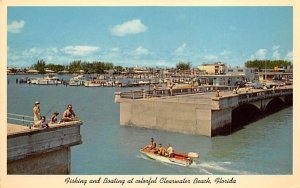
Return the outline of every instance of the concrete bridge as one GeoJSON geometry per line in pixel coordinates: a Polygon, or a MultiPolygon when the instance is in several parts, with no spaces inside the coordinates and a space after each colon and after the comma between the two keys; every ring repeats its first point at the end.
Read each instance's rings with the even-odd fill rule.
{"type": "Polygon", "coordinates": [[[213,136],[220,134],[227,134],[239,126],[255,120],[263,115],[267,115],[275,110],[278,110],[286,105],[291,105],[293,101],[293,86],[287,86],[271,89],[261,90],[254,89],[239,91],[239,94],[233,94],[230,87],[205,86],[196,88],[185,88],[175,89],[172,91],[173,95],[169,97],[170,91],[166,90],[148,91],[139,91],[119,92],[115,93],[115,102],[120,103],[120,126],[129,126],[149,128],[177,132],[200,135],[213,136]],[[220,90],[220,96],[216,97],[215,90],[220,90]]]}

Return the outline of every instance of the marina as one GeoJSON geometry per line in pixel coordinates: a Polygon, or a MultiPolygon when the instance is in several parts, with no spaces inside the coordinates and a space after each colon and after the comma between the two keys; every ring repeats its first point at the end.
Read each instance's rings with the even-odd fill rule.
{"type": "MultiPolygon", "coordinates": [[[[115,92],[127,92],[127,88],[101,87],[92,88],[80,87],[62,87],[53,85],[48,87],[43,86],[39,87],[32,85],[11,82],[8,86],[8,105],[7,109],[8,113],[23,114],[32,117],[33,102],[37,100],[41,101],[41,114],[47,114],[48,110],[62,112],[68,103],[72,104],[75,112],[84,123],[80,130],[82,144],[72,148],[70,174],[122,174],[126,175],[133,174],[200,174],[204,175],[213,174],[290,174],[293,168],[292,157],[292,125],[293,108],[289,107],[244,126],[239,130],[229,135],[212,137],[178,133],[154,129],[137,128],[124,126],[120,126],[120,113],[119,104],[115,102],[115,92]],[[199,153],[201,158],[198,164],[192,167],[184,168],[178,165],[169,165],[151,160],[147,161],[148,158],[141,154],[139,150],[141,145],[145,145],[152,136],[161,144],[173,143],[174,150],[186,153],[193,151],[199,153]],[[277,149],[270,147],[275,144],[277,149]],[[98,159],[101,154],[101,160],[98,159]]],[[[177,95],[171,98],[166,91],[163,97],[169,100],[180,100],[181,89],[173,93],[177,95]]],[[[22,75],[8,75],[9,80],[21,79],[22,75]]],[[[68,80],[72,77],[65,75],[62,80],[68,80]]],[[[143,96],[140,88],[137,96],[143,96]]],[[[184,89],[181,91],[189,93],[190,89],[184,89]]],[[[215,96],[215,91],[211,91],[210,95],[215,96]]],[[[221,95],[226,97],[221,88],[221,95]]],[[[11,119],[8,123],[16,123],[11,119]]]]}

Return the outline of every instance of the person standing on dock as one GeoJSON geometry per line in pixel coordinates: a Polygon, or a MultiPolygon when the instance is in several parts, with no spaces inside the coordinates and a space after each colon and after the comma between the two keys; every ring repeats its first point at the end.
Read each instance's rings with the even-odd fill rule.
{"type": "Polygon", "coordinates": [[[38,101],[36,101],[33,108],[33,112],[34,118],[33,116],[34,121],[34,125],[41,119],[40,108],[40,102],[38,101]]]}

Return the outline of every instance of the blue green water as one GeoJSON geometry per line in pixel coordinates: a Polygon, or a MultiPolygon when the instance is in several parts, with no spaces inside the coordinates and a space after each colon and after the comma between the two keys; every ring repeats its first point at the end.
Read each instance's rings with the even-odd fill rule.
{"type": "Polygon", "coordinates": [[[10,82],[7,87],[8,91],[7,109],[9,113],[32,115],[32,110],[35,99],[41,101],[41,112],[50,116],[53,111],[58,111],[61,115],[67,104],[71,103],[76,113],[84,123],[81,129],[83,144],[73,147],[71,153],[71,174],[118,174],[122,175],[133,174],[208,174],[222,175],[231,174],[237,175],[242,174],[292,174],[293,170],[293,141],[292,137],[293,133],[293,108],[289,107],[246,126],[242,129],[228,136],[209,137],[175,133],[163,131],[138,128],[122,127],[119,126],[119,105],[114,102],[114,92],[120,89],[110,88],[96,88],[53,86],[19,85],[15,84],[15,79],[23,76],[7,76],[10,82]],[[200,160],[198,164],[192,167],[184,167],[166,164],[151,160],[144,157],[139,153],[139,148],[148,143],[151,137],[154,137],[158,143],[166,144],[171,143],[175,150],[184,152],[193,151],[200,153],[200,160]]]}

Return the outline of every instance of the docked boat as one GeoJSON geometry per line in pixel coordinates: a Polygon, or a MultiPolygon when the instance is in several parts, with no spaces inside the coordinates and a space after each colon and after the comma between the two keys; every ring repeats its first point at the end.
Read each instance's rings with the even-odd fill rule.
{"type": "Polygon", "coordinates": [[[85,79],[84,75],[78,75],[73,77],[72,77],[69,82],[69,86],[79,86],[84,85],[85,81],[85,79]]]}
{"type": "Polygon", "coordinates": [[[87,87],[103,87],[105,83],[105,80],[100,80],[96,79],[98,80],[88,80],[84,82],[84,86],[87,87]]]}
{"type": "Polygon", "coordinates": [[[62,83],[60,79],[56,76],[53,74],[48,74],[46,77],[42,78],[36,78],[31,80],[32,85],[33,84],[42,85],[55,85],[60,84],[62,83]]]}
{"type": "Polygon", "coordinates": [[[179,152],[174,152],[174,154],[172,157],[164,156],[160,155],[152,150],[150,150],[146,148],[141,148],[140,151],[142,154],[151,159],[166,163],[179,165],[182,166],[188,166],[194,164],[195,164],[195,162],[199,157],[198,153],[192,152],[187,153],[189,154],[177,153],[179,152]]]}

